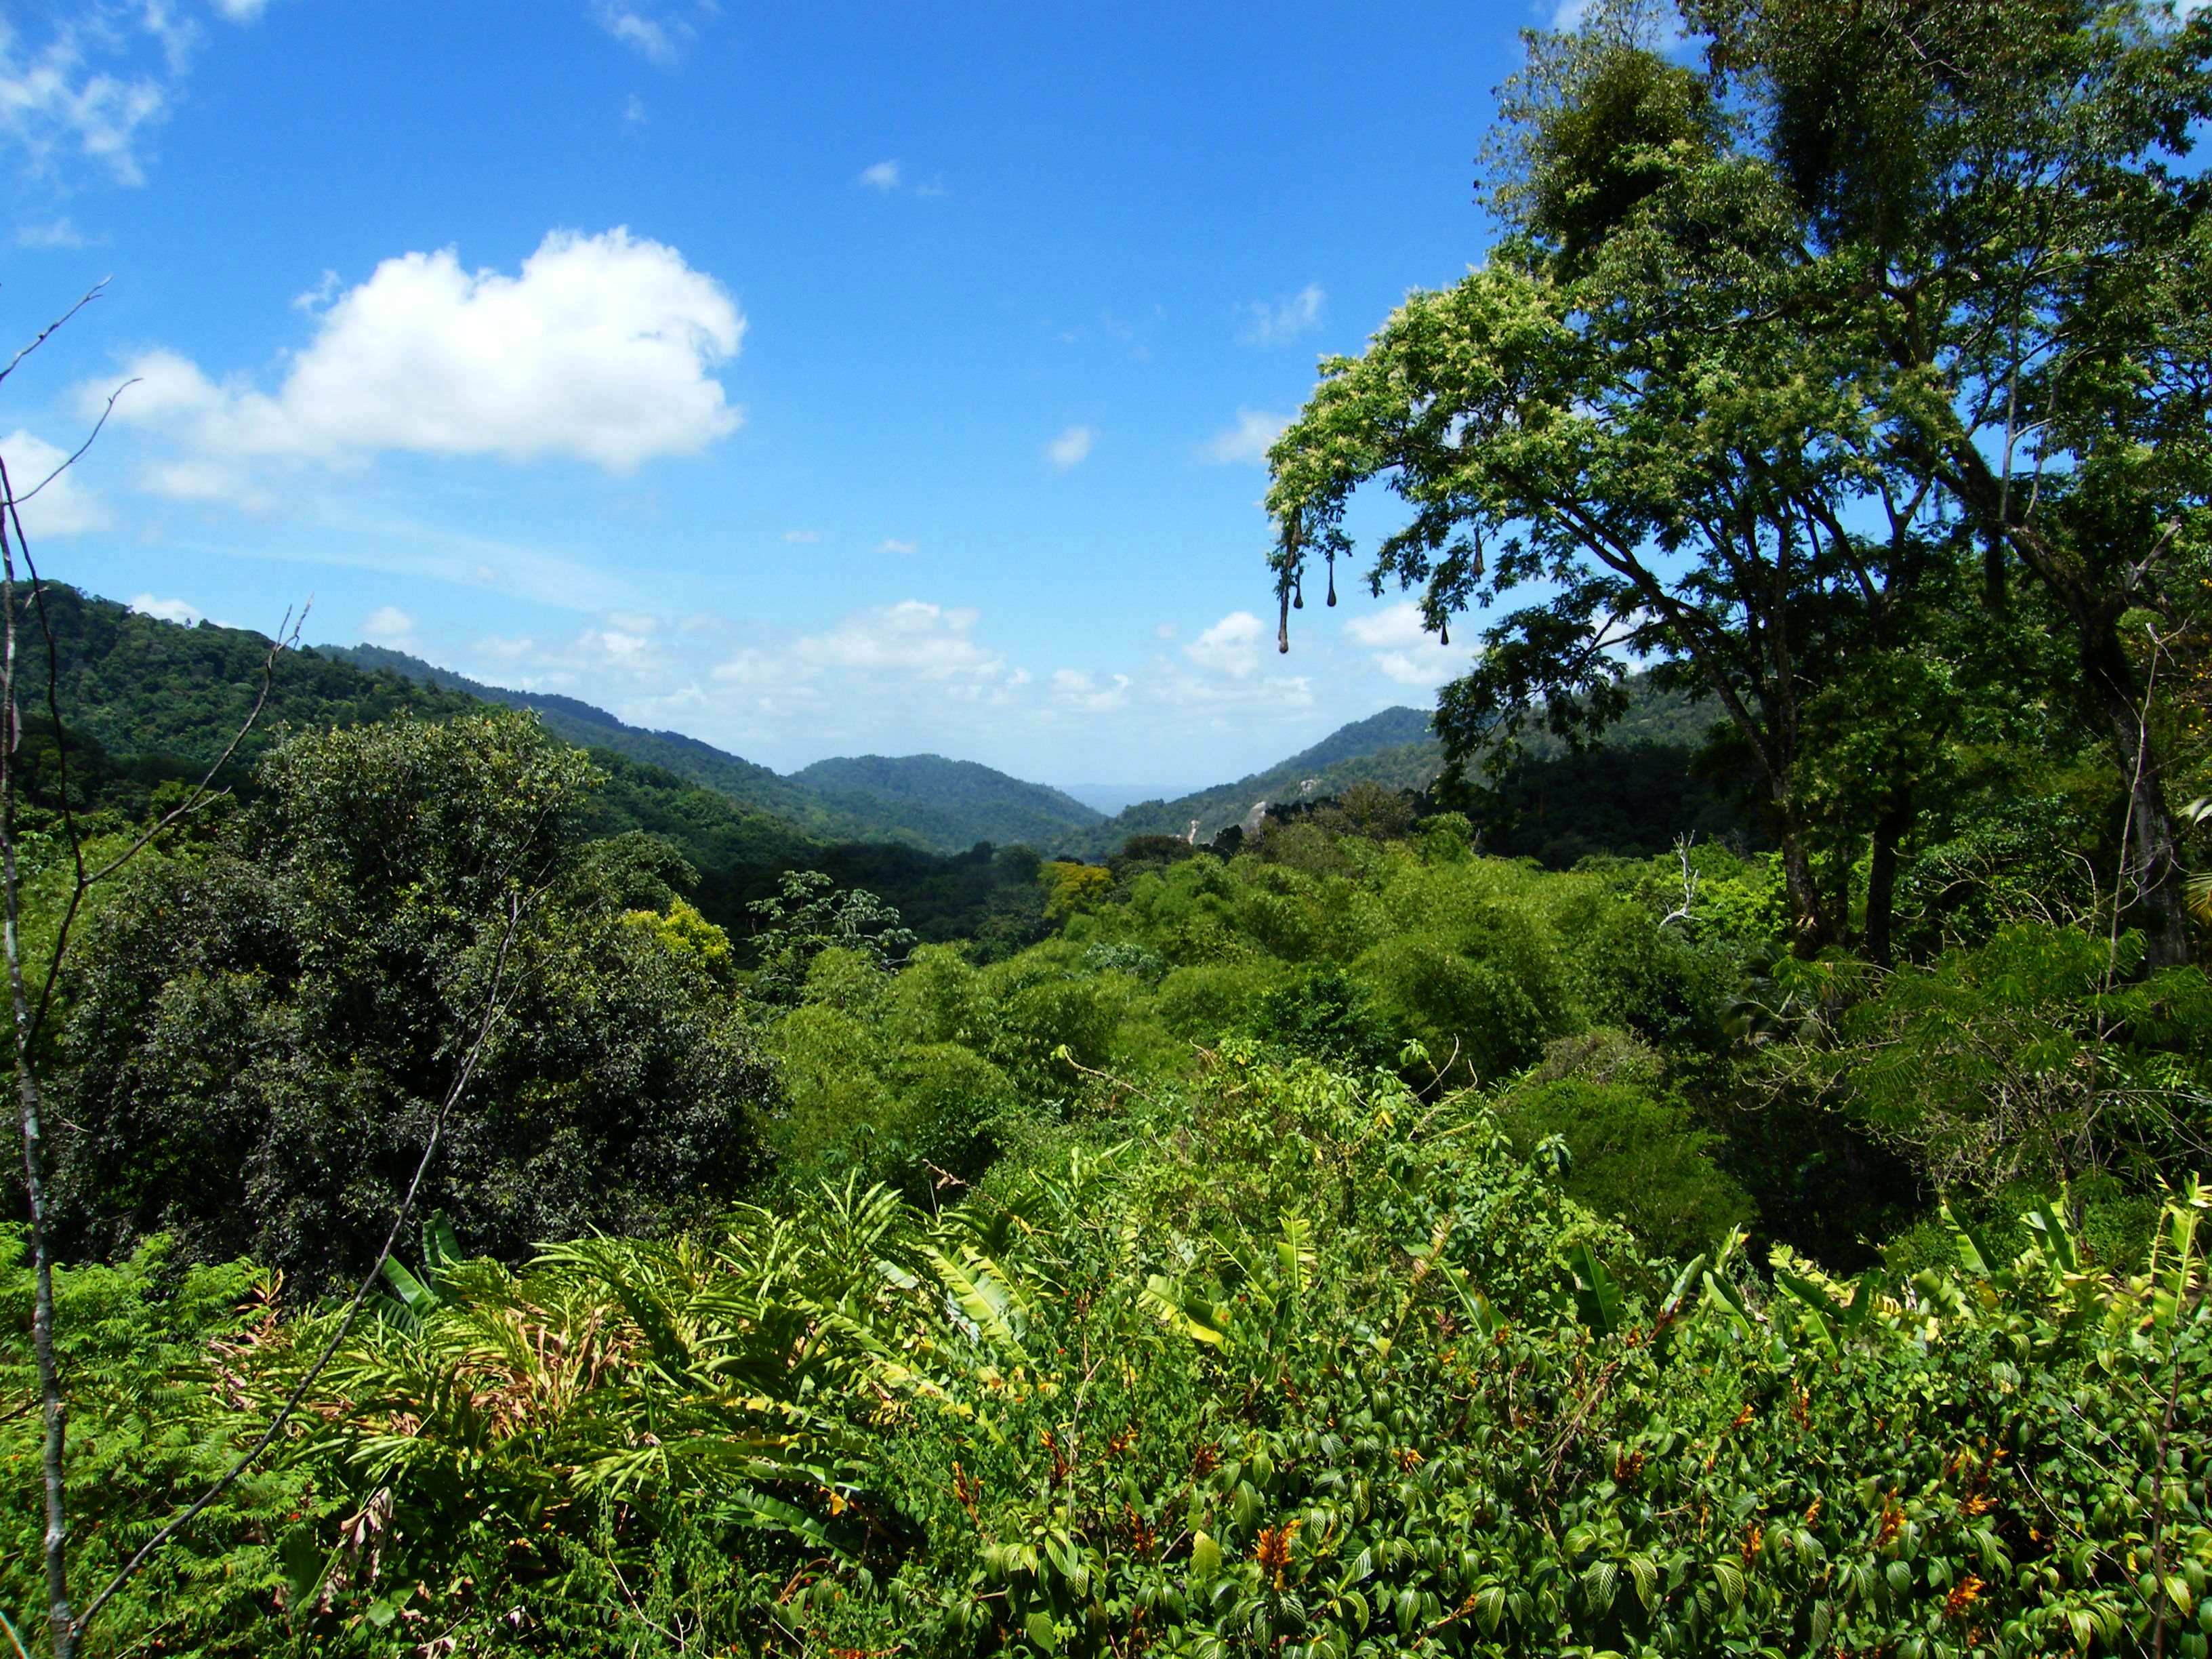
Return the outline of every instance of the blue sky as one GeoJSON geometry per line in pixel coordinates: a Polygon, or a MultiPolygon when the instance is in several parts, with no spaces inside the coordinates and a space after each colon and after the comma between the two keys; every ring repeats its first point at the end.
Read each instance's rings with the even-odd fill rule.
{"type": "Polygon", "coordinates": [[[1299,612],[1290,657],[1274,653],[1260,450],[1311,388],[1318,355],[1355,349],[1409,288],[1449,283],[1483,253],[1473,161],[1522,28],[1550,8],[1469,5],[1094,8],[743,7],[729,0],[474,0],[436,6],[307,0],[88,0],[0,10],[0,303],[21,340],[103,276],[109,289],[6,382],[0,441],[17,479],[76,444],[113,386],[137,374],[94,451],[25,514],[47,573],[155,611],[266,629],[311,593],[310,641],[377,640],[496,683],[562,690],[787,769],[831,753],[941,751],[1049,781],[1192,785],[1241,774],[1391,702],[1424,703],[1465,653],[1419,637],[1397,594],[1299,612]]]}

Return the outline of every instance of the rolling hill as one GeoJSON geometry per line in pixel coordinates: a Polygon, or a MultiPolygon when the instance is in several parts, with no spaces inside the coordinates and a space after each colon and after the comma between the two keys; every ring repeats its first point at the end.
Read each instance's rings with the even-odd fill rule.
{"type": "Polygon", "coordinates": [[[999,845],[1023,844],[1048,854],[1061,848],[1086,844],[1089,832],[1106,821],[1104,815],[1054,788],[1018,780],[983,765],[929,754],[899,757],[872,756],[827,758],[790,775],[790,781],[814,790],[823,800],[851,812],[896,811],[907,828],[919,834],[937,836],[948,843],[942,851],[985,840],[999,845]]]}
{"type": "Polygon", "coordinates": [[[1441,746],[1430,731],[1427,712],[1398,706],[1348,725],[1287,759],[1237,781],[1169,800],[1143,801],[1097,824],[1081,846],[1094,855],[1115,851],[1130,836],[1144,834],[1189,837],[1194,820],[1200,843],[1243,820],[1261,803],[1278,805],[1336,794],[1357,782],[1370,781],[1394,788],[1423,789],[1443,767],[1441,746]]]}
{"type": "Polygon", "coordinates": [[[726,795],[749,808],[781,818],[811,836],[825,841],[901,842],[939,854],[963,853],[977,843],[1026,844],[1046,851],[1083,844],[1083,833],[1103,820],[1103,815],[1054,789],[1025,782],[987,767],[934,756],[838,757],[787,775],[680,733],[641,728],[574,697],[490,686],[387,647],[358,646],[319,647],[325,654],[368,671],[386,672],[476,699],[534,711],[556,734],[587,749],[609,750],[726,795]]]}

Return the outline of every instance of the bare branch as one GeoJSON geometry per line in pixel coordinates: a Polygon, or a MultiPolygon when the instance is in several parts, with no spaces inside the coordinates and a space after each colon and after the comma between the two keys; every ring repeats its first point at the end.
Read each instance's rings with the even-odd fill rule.
{"type": "MultiPolygon", "coordinates": [[[[10,493],[8,502],[10,511],[21,502],[31,500],[67,470],[89,449],[97,438],[123,392],[139,382],[139,376],[123,382],[108,398],[102,411],[82,443],[35,486],[18,498],[10,493]]],[[[20,526],[17,533],[21,540],[20,526]]]]}
{"type": "Polygon", "coordinates": [[[104,277],[92,287],[58,318],[52,321],[29,343],[17,351],[5,369],[0,369],[0,381],[3,381],[21,362],[33,352],[51,336],[72,319],[77,313],[100,297],[111,278],[104,277]]]}

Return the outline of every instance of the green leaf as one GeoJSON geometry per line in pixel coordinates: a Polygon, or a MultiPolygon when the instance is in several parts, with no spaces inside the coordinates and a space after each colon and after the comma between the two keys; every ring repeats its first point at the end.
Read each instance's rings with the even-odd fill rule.
{"type": "Polygon", "coordinates": [[[2028,1224],[2040,1232],[2045,1252],[2063,1271],[2070,1273],[2079,1271],[2078,1252],[2071,1232],[2047,1200],[2038,1200],[2027,1218],[2028,1224]]]}
{"type": "Polygon", "coordinates": [[[1592,1563],[1583,1575],[1581,1582],[1586,1605],[1592,1614],[1601,1617],[1609,1611],[1617,1595],[1620,1571],[1618,1565],[1611,1560],[1601,1559],[1592,1563]]]}
{"type": "Polygon", "coordinates": [[[1474,1617],[1486,1635],[1493,1634],[1504,1615],[1507,1601],[1506,1592],[1503,1586],[1493,1585],[1480,1592],[1475,1600],[1474,1617]]]}
{"type": "Polygon", "coordinates": [[[382,1273],[410,1312],[420,1318],[436,1310],[441,1304],[439,1297],[394,1257],[386,1256],[382,1264],[382,1273]]]}
{"type": "Polygon", "coordinates": [[[1714,1563],[1711,1569],[1716,1582],[1725,1601],[1732,1608],[1740,1605],[1745,1597],[1747,1584],[1743,1573],[1735,1563],[1723,1560],[1714,1563]]]}
{"type": "Polygon", "coordinates": [[[1657,1564],[1648,1555],[1638,1553],[1629,1557],[1627,1565],[1639,1600],[1647,1611],[1656,1610],[1658,1600],[1659,1573],[1657,1564]]]}
{"type": "Polygon", "coordinates": [[[1620,1328],[1621,1304],[1619,1287],[1585,1242],[1578,1241],[1567,1251],[1566,1261],[1575,1278],[1575,1291],[1578,1312],[1583,1323],[1601,1334],[1613,1335],[1620,1328]]]}
{"type": "Polygon", "coordinates": [[[1048,1612],[1040,1609],[1028,1614],[1024,1624],[1024,1628],[1030,1641],[1044,1652],[1054,1653],[1058,1650],[1058,1632],[1054,1620],[1048,1612]]]}
{"type": "Polygon", "coordinates": [[[1221,1552],[1218,1544],[1207,1532],[1199,1530],[1194,1532],[1191,1549],[1190,1563],[1192,1577],[1201,1579],[1210,1577],[1218,1571],[1222,1560],[1221,1552]]]}
{"type": "Polygon", "coordinates": [[[1820,1337],[1826,1349],[1832,1353],[1840,1350],[1839,1328],[1843,1312],[1826,1290],[1793,1273],[1778,1268],[1775,1272],[1776,1283],[1809,1310],[1814,1316],[1820,1337]]]}
{"type": "Polygon", "coordinates": [[[432,1283],[435,1284],[462,1260],[455,1233],[445,1212],[441,1209],[434,1212],[422,1225],[422,1246],[426,1273],[432,1283]]]}

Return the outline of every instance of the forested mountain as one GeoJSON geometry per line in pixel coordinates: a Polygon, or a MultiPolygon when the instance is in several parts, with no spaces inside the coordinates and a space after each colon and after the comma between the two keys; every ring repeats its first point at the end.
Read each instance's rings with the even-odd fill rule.
{"type": "Polygon", "coordinates": [[[945,854],[964,852],[979,842],[1031,845],[1047,852],[1076,843],[1070,833],[1098,823],[1102,815],[1054,789],[1023,781],[981,765],[931,757],[833,758],[787,776],[681,733],[639,728],[574,697],[490,686],[386,647],[358,645],[323,647],[325,653],[366,669],[386,672],[487,702],[536,712],[554,732],[580,746],[611,750],[720,792],[753,809],[775,815],[814,839],[835,842],[896,841],[945,854]]]}
{"type": "MultiPolygon", "coordinates": [[[[1628,711],[1608,735],[1604,755],[1577,759],[1550,732],[1537,728],[1525,734],[1523,762],[1501,783],[1461,804],[1475,807],[1487,844],[1567,864],[1583,851],[1650,849],[1691,826],[1711,830],[1743,817],[1712,800],[1691,775],[1691,761],[1713,723],[1710,705],[1636,675],[1628,682],[1628,711]]],[[[1425,711],[1398,706],[1344,726],[1307,750],[1243,779],[1170,800],[1139,803],[1098,825],[1080,846],[1095,856],[1109,853],[1132,836],[1173,836],[1207,842],[1226,828],[1245,822],[1261,804],[1280,809],[1328,799],[1364,782],[1393,790],[1426,791],[1444,769],[1443,751],[1425,711]]]]}
{"type": "Polygon", "coordinates": [[[1079,844],[1084,832],[1106,821],[1103,814],[1056,789],[1018,780],[981,764],[927,755],[892,757],[872,756],[824,759],[790,775],[793,782],[810,787],[828,801],[850,804],[851,811],[888,811],[935,845],[958,840],[1026,845],[1046,853],[1079,844]]]}
{"type": "Polygon", "coordinates": [[[1429,716],[1415,708],[1394,708],[1344,726],[1307,750],[1234,782],[1214,786],[1171,800],[1140,801],[1095,827],[1082,845],[1094,855],[1109,852],[1134,835],[1189,837],[1196,820],[1195,840],[1202,844],[1246,817],[1261,804],[1295,804],[1336,793],[1357,782],[1372,781],[1395,788],[1424,789],[1443,768],[1442,750],[1428,732],[1429,716]]]}
{"type": "Polygon", "coordinates": [[[795,786],[774,770],[680,733],[637,727],[573,696],[495,687],[437,666],[408,653],[368,644],[318,647],[322,653],[362,668],[456,691],[475,700],[532,711],[556,734],[583,748],[608,750],[721,793],[757,811],[774,814],[809,834],[859,839],[884,832],[882,826],[848,819],[808,789],[795,786]]]}

